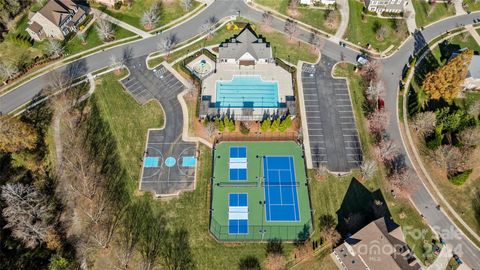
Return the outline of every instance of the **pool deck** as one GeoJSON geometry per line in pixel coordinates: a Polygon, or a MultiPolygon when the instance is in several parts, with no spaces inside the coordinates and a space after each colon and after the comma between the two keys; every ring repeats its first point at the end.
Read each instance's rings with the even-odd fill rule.
{"type": "Polygon", "coordinates": [[[253,66],[240,66],[236,64],[222,63],[217,63],[217,72],[212,74],[203,80],[203,84],[202,95],[212,97],[212,102],[216,102],[216,82],[220,80],[225,81],[232,80],[234,75],[260,75],[263,80],[268,81],[278,81],[278,92],[279,102],[285,102],[285,96],[293,96],[293,90],[291,74],[279,66],[272,63],[267,63],[257,64],[253,66]]]}

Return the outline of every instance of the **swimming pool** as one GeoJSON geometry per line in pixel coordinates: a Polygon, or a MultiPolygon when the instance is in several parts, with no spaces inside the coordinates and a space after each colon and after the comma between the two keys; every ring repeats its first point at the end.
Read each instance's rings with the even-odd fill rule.
{"type": "Polygon", "coordinates": [[[216,107],[221,108],[278,108],[278,82],[274,81],[266,81],[262,80],[261,76],[234,76],[232,80],[228,81],[216,81],[216,107]]]}

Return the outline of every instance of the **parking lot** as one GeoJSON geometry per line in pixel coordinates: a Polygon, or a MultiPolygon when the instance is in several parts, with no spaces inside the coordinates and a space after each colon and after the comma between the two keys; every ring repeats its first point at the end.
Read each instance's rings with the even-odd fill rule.
{"type": "Polygon", "coordinates": [[[331,75],[332,68],[335,62],[323,54],[320,61],[317,65],[304,64],[302,68],[302,80],[307,124],[308,136],[310,144],[313,166],[318,168],[319,164],[325,164],[330,171],[339,172],[346,172],[353,168],[358,167],[362,161],[362,153],[354,118],[352,110],[352,106],[347,86],[346,81],[342,79],[334,79],[331,75]]]}
{"type": "Polygon", "coordinates": [[[158,127],[158,129],[150,130],[147,139],[140,186],[140,190],[153,192],[158,196],[172,195],[184,190],[189,190],[193,188],[194,184],[196,165],[194,161],[197,155],[196,152],[197,147],[195,143],[182,142],[183,122],[183,113],[177,97],[186,87],[169,69],[162,65],[159,66],[153,70],[147,69],[144,57],[130,60],[127,66],[130,72],[130,76],[120,81],[125,89],[142,105],[151,100],[158,101],[163,107],[165,123],[164,127],[158,127]]]}

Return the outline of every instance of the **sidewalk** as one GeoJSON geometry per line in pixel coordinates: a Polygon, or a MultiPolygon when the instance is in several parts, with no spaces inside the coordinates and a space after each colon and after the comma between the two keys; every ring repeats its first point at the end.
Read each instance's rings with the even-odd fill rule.
{"type": "Polygon", "coordinates": [[[465,10],[463,8],[463,1],[461,0],[453,0],[455,7],[455,11],[457,16],[460,15],[466,14],[465,10]]]}
{"type": "Polygon", "coordinates": [[[406,16],[405,21],[406,21],[409,33],[414,33],[417,28],[415,17],[415,10],[413,4],[409,1],[407,1],[407,5],[405,7],[405,12],[406,16]]]}
{"type": "Polygon", "coordinates": [[[472,25],[469,25],[465,26],[465,27],[473,38],[474,38],[478,45],[479,44],[480,46],[480,36],[476,30],[474,29],[472,25]]]}
{"type": "Polygon", "coordinates": [[[132,26],[109,15],[97,9],[92,9],[92,13],[94,13],[97,18],[105,19],[111,23],[119,26],[142,37],[143,38],[147,38],[153,36],[153,35],[137,28],[132,26]]]}
{"type": "Polygon", "coordinates": [[[452,252],[452,248],[447,243],[447,245],[443,247],[440,253],[436,259],[433,263],[433,264],[427,267],[426,270],[445,270],[451,257],[453,256],[452,252]]]}
{"type": "Polygon", "coordinates": [[[335,38],[342,39],[345,33],[348,26],[349,18],[349,9],[348,0],[337,0],[337,7],[340,13],[341,17],[341,21],[339,26],[335,35],[335,38]]]}

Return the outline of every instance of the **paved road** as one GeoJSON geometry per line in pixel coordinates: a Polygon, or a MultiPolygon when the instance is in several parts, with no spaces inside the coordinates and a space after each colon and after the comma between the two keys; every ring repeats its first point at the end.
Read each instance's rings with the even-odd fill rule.
{"type": "MultiPolygon", "coordinates": [[[[196,26],[200,26],[212,17],[220,18],[237,14],[253,21],[260,22],[262,13],[248,7],[242,0],[218,0],[187,22],[165,32],[160,35],[106,50],[56,70],[63,73],[68,70],[75,75],[82,75],[101,68],[107,65],[112,54],[120,57],[125,54],[133,58],[144,56],[151,52],[156,51],[158,41],[165,35],[175,35],[178,41],[184,41],[196,35],[199,30],[196,26]]],[[[436,23],[415,34],[414,39],[410,38],[394,55],[381,61],[383,65],[382,76],[386,84],[387,93],[386,100],[386,108],[396,108],[398,83],[400,78],[403,66],[407,63],[408,57],[429,41],[451,29],[455,28],[463,24],[471,24],[474,18],[480,18],[480,12],[453,17],[436,23]]],[[[48,85],[50,76],[47,74],[32,80],[15,90],[0,97],[0,113],[7,113],[28,102],[38,94],[42,88],[48,85]]],[[[428,223],[434,227],[436,231],[443,235],[445,231],[457,229],[444,214],[435,210],[435,203],[423,186],[413,195],[413,200],[416,205],[425,216],[428,223]]],[[[455,238],[446,240],[453,246],[461,246],[463,252],[462,259],[468,264],[476,269],[480,269],[480,251],[461,235],[455,238]]],[[[357,54],[354,50],[347,48],[340,48],[337,43],[325,39],[325,45],[322,50],[322,54],[331,58],[336,61],[354,61],[357,54]]],[[[392,140],[404,151],[397,124],[398,118],[396,114],[396,110],[392,110],[390,125],[387,130],[392,140]]],[[[311,34],[300,29],[298,39],[309,42],[311,34]]],[[[271,26],[280,31],[284,31],[284,23],[276,18],[271,26]]],[[[408,158],[405,162],[410,165],[408,158]]]]}

